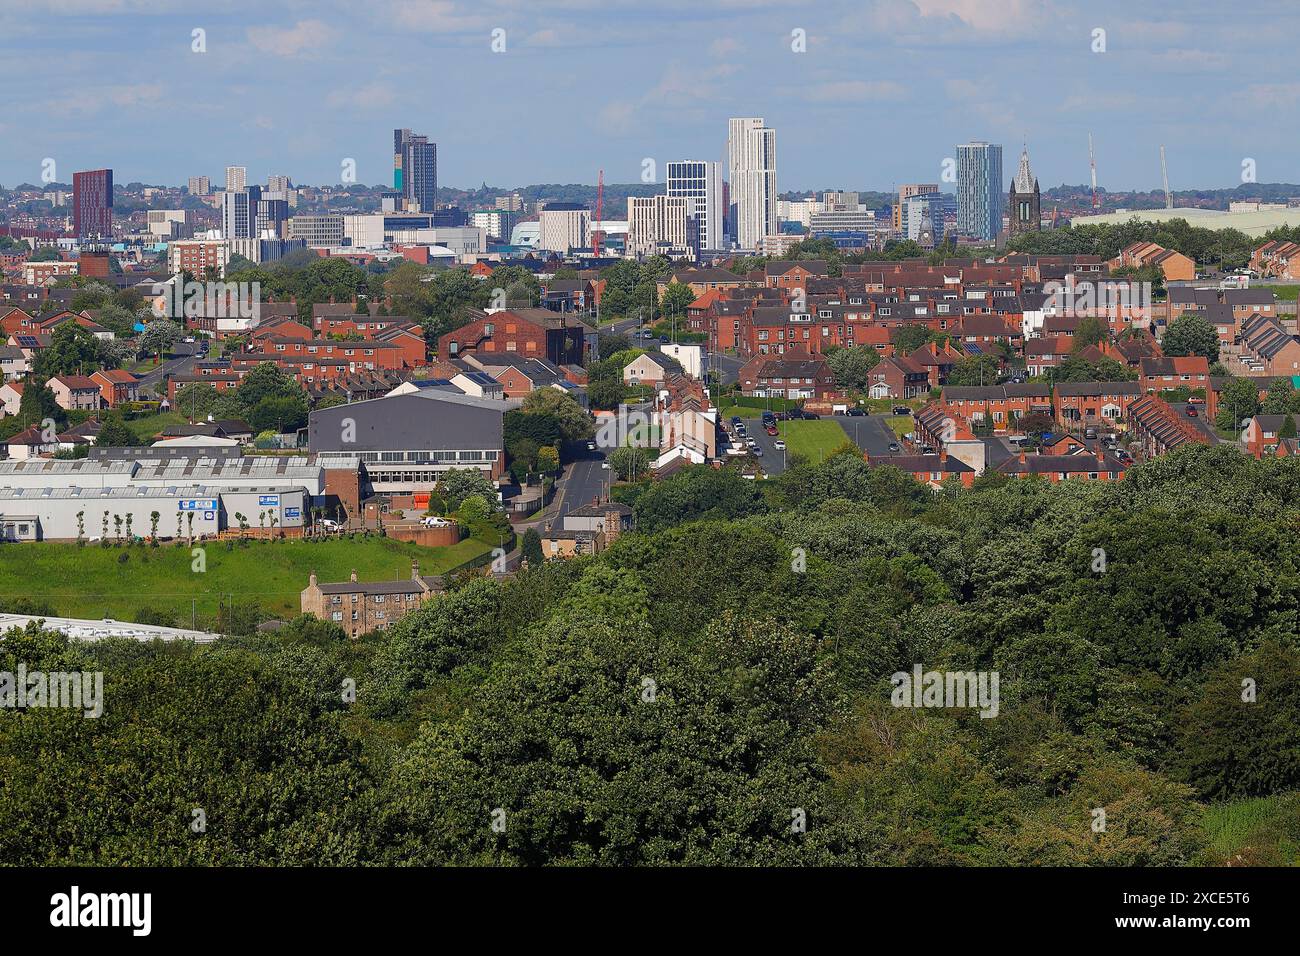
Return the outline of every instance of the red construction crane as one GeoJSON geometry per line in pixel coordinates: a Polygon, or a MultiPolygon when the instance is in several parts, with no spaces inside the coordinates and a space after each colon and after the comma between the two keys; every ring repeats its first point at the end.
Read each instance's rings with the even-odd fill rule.
{"type": "Polygon", "coordinates": [[[603,169],[599,170],[595,215],[595,222],[592,229],[592,242],[593,256],[597,258],[602,257],[604,232],[594,227],[603,221],[603,169]]]}

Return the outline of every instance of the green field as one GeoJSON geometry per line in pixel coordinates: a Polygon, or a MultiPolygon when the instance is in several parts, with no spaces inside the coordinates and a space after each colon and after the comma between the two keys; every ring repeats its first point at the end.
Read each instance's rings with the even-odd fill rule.
{"type": "Polygon", "coordinates": [[[910,416],[891,416],[888,417],[886,422],[893,431],[900,437],[914,430],[914,419],[910,416]]]}
{"type": "Polygon", "coordinates": [[[1300,866],[1300,793],[1279,796],[1239,800],[1210,806],[1206,811],[1202,823],[1208,842],[1205,853],[1208,865],[1238,864],[1276,866],[1300,866]]]}
{"type": "Polygon", "coordinates": [[[834,450],[849,440],[847,435],[836,421],[821,420],[807,421],[799,420],[778,422],[780,437],[786,441],[788,455],[804,455],[812,462],[817,463],[825,459],[834,450]]]}
{"type": "Polygon", "coordinates": [[[1271,285],[1260,287],[1272,291],[1279,301],[1297,301],[1297,293],[1300,293],[1300,286],[1296,285],[1271,285]]]}
{"type": "Polygon", "coordinates": [[[185,416],[177,412],[168,412],[144,416],[126,421],[127,428],[131,430],[141,444],[150,444],[155,436],[165,428],[171,425],[185,424],[187,420],[185,416]]]}
{"type": "Polygon", "coordinates": [[[219,601],[256,602],[280,617],[299,613],[299,592],[307,586],[309,573],[315,569],[322,583],[346,580],[354,568],[362,581],[410,577],[412,560],[419,560],[422,575],[440,574],[492,551],[492,545],[470,537],[449,548],[427,548],[378,537],[347,540],[254,542],[228,550],[225,542],[206,542],[206,572],[193,572],[190,548],[172,546],[119,548],[46,542],[0,545],[0,598],[15,597],[48,602],[60,616],[133,620],[141,607],[173,612],[188,625],[193,609],[200,617],[215,614],[219,601]],[[129,555],[127,562],[118,563],[123,554],[129,555]]]}

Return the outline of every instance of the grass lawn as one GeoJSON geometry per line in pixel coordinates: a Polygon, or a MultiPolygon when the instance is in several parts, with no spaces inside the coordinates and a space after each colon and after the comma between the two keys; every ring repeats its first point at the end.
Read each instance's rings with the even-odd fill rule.
{"type": "Polygon", "coordinates": [[[837,422],[827,420],[799,421],[783,421],[778,423],[780,435],[786,442],[788,455],[802,455],[815,463],[822,461],[834,450],[848,440],[848,436],[837,422]]]}
{"type": "Polygon", "coordinates": [[[894,416],[892,415],[885,419],[890,428],[900,437],[912,431],[914,427],[914,419],[910,416],[894,416]]]}
{"type": "Polygon", "coordinates": [[[419,561],[422,575],[439,574],[491,551],[493,545],[471,537],[447,548],[426,548],[385,538],[372,537],[349,540],[256,542],[227,551],[225,542],[206,543],[206,572],[193,572],[191,550],[165,541],[160,547],[102,548],[94,544],[79,548],[73,543],[29,543],[0,545],[0,594],[48,602],[60,616],[133,620],[141,607],[173,611],[188,623],[194,600],[200,617],[214,615],[219,600],[233,593],[235,600],[256,601],[275,615],[296,615],[300,610],[299,594],[314,569],[322,583],[344,581],[355,568],[361,580],[380,580],[410,577],[412,559],[419,561]],[[122,554],[130,554],[126,563],[118,563],[122,554]]]}
{"type": "Polygon", "coordinates": [[[1300,285],[1268,285],[1259,287],[1271,290],[1279,301],[1297,301],[1297,294],[1300,293],[1300,285]]]}
{"type": "Polygon", "coordinates": [[[140,444],[150,444],[154,436],[167,426],[184,424],[188,421],[185,416],[178,412],[168,412],[144,416],[126,421],[126,425],[136,437],[140,444]]]}

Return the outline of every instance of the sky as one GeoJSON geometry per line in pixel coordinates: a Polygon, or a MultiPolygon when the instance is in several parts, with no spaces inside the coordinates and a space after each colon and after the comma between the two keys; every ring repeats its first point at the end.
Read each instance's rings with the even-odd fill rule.
{"type": "Polygon", "coordinates": [[[1294,148],[1300,89],[1293,67],[1300,8],[1293,0],[1084,0],[308,0],[1,0],[0,43],[6,95],[0,108],[0,185],[39,181],[46,158],[63,183],[77,170],[111,166],[117,183],[183,184],[193,174],[221,181],[225,165],[246,165],[250,184],[280,173],[306,184],[338,183],[350,158],[362,183],[391,183],[392,129],[405,126],[438,142],[440,186],[579,183],[640,181],[648,158],[659,178],[670,159],[724,159],[727,118],[760,115],[777,131],[778,189],[893,189],[901,182],[935,182],[958,141],[985,140],[1003,144],[1006,188],[1025,142],[1042,188],[1088,181],[1088,133],[1095,139],[1099,185],[1116,190],[1160,187],[1159,146],[1167,147],[1171,189],[1232,188],[1253,168],[1254,181],[1300,183],[1300,150],[1294,148]]]}

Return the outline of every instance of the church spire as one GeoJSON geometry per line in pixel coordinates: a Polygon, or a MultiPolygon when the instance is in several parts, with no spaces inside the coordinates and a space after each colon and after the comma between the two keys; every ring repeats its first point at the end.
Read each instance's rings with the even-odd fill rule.
{"type": "Polygon", "coordinates": [[[1022,150],[1018,172],[1014,181],[1014,188],[1017,193],[1027,194],[1034,191],[1035,180],[1030,167],[1026,145],[1022,150]]]}

